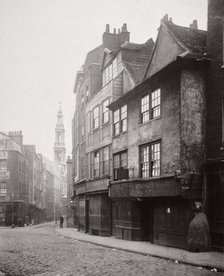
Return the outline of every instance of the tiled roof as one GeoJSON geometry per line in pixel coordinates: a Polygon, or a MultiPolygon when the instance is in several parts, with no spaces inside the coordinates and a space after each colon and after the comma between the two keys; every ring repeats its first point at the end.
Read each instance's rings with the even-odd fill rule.
{"type": "Polygon", "coordinates": [[[152,39],[149,39],[146,43],[142,44],[131,43],[129,42],[124,43],[121,47],[122,55],[122,60],[124,65],[130,74],[136,85],[142,81],[146,67],[151,56],[154,43],[152,39]]]}
{"type": "Polygon", "coordinates": [[[13,140],[9,137],[1,132],[0,133],[0,150],[19,151],[18,152],[22,153],[21,147],[13,140]]]}
{"type": "Polygon", "coordinates": [[[86,72],[91,64],[95,63],[96,64],[101,64],[102,61],[104,48],[103,45],[101,45],[97,47],[89,52],[88,53],[86,57],[85,62],[83,68],[84,68],[84,72],[86,72]]]}
{"type": "Polygon", "coordinates": [[[206,49],[207,33],[206,31],[194,29],[186,27],[179,26],[169,22],[164,23],[168,29],[175,37],[178,41],[188,49],[190,50],[190,53],[185,57],[199,57],[206,56],[206,49]]]}

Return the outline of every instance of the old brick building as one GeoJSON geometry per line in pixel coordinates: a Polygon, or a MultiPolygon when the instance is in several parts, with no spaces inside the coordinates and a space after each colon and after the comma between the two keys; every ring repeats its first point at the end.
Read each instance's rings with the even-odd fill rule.
{"type": "MultiPolygon", "coordinates": [[[[112,103],[110,107],[114,114],[125,105],[127,109],[127,132],[120,134],[114,133],[112,148],[114,164],[114,172],[116,172],[118,154],[125,155],[125,161],[128,174],[121,173],[123,168],[120,163],[121,174],[120,178],[116,178],[116,173],[110,185],[110,193],[114,208],[112,213],[114,234],[120,238],[134,240],[147,240],[159,244],[186,248],[187,240],[188,225],[193,216],[192,201],[201,198],[200,168],[204,159],[205,127],[205,71],[207,60],[204,56],[206,45],[206,32],[197,30],[196,21],[192,28],[181,27],[174,24],[165,16],[162,21],[155,46],[142,83],[112,103]]],[[[114,122],[114,131],[116,131],[116,122],[114,122]]]]}
{"type": "Polygon", "coordinates": [[[0,132],[0,225],[10,225],[14,224],[23,225],[26,217],[29,212],[29,163],[27,158],[22,151],[22,138],[21,131],[16,132],[10,132],[8,136],[0,132]],[[11,137],[15,137],[17,143],[11,138],[11,137]]]}
{"type": "MultiPolygon", "coordinates": [[[[152,50],[154,43],[150,40],[141,45],[129,42],[129,34],[125,23],[119,32],[110,33],[108,24],[103,35],[103,41],[102,45],[88,53],[83,69],[77,73],[75,86],[76,100],[76,110],[73,122],[73,152],[75,187],[75,192],[77,200],[76,219],[77,227],[81,230],[98,235],[111,235],[111,200],[108,196],[108,190],[109,182],[113,174],[112,165],[112,153],[111,149],[112,139],[112,117],[110,112],[107,107],[111,101],[115,100],[135,86],[140,81],[141,75],[145,70],[147,63],[147,59],[152,50]]],[[[126,112],[124,109],[120,115],[123,122],[123,132],[126,128],[126,112]]]]}
{"type": "Polygon", "coordinates": [[[224,250],[224,206],[223,202],[224,194],[224,4],[222,0],[210,0],[208,3],[208,22],[207,45],[207,53],[210,60],[207,72],[206,87],[206,159],[204,168],[205,174],[204,182],[205,188],[205,205],[210,224],[210,228],[212,245],[215,249],[224,250]]]}
{"type": "MultiPolygon", "coordinates": [[[[153,243],[187,249],[188,226],[194,215],[194,201],[201,201],[210,222],[212,247],[222,251],[224,247],[223,178],[223,121],[223,89],[224,83],[223,70],[223,29],[224,6],[222,0],[209,0],[208,5],[208,31],[198,30],[196,19],[189,27],[177,26],[167,15],[162,19],[155,45],[151,39],[142,45],[123,41],[115,46],[102,45],[88,53],[83,70],[77,73],[75,88],[76,98],[76,111],[73,122],[73,166],[74,194],[76,198],[76,223],[78,228],[92,234],[103,235],[111,234],[119,238],[131,240],[147,240],[153,243]],[[97,84],[92,88],[91,83],[97,84]]],[[[121,34],[109,34],[107,30],[103,35],[111,38],[121,34]]],[[[123,31],[127,32],[125,24],[123,31]]]]}

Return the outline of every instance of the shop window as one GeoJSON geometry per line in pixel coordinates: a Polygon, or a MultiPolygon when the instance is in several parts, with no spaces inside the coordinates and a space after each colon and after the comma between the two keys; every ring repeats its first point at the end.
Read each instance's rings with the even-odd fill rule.
{"type": "Polygon", "coordinates": [[[117,180],[127,179],[130,177],[128,177],[127,160],[128,156],[127,155],[127,151],[123,151],[125,152],[119,152],[121,153],[114,154],[113,159],[114,178],[115,182],[117,180]]]}
{"type": "Polygon", "coordinates": [[[145,178],[159,176],[160,174],[160,142],[154,142],[156,143],[151,143],[146,145],[140,146],[140,174],[142,178],[145,178]]]}

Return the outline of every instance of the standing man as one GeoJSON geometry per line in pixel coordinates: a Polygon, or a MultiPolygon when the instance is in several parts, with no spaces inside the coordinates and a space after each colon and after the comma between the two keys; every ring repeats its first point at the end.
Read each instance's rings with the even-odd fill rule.
{"type": "Polygon", "coordinates": [[[60,216],[60,228],[63,228],[63,224],[64,220],[63,216],[60,216]]]}

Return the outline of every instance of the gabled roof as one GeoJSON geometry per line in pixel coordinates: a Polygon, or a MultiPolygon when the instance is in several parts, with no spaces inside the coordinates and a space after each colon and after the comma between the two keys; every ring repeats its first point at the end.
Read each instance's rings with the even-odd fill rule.
{"type": "Polygon", "coordinates": [[[169,31],[175,36],[179,43],[183,44],[190,52],[187,56],[190,57],[198,57],[205,56],[206,54],[207,33],[207,32],[203,30],[199,30],[186,27],[179,26],[174,24],[170,22],[165,23],[165,24],[169,31]]]}
{"type": "Polygon", "coordinates": [[[122,61],[124,66],[129,73],[135,84],[136,85],[142,81],[146,68],[146,67],[151,56],[154,45],[152,38],[151,38],[143,44],[132,43],[130,42],[126,42],[121,46],[122,56],[122,61]]]}
{"type": "Polygon", "coordinates": [[[90,65],[94,63],[97,64],[95,63],[101,64],[103,56],[104,48],[104,47],[105,46],[101,45],[88,52],[88,53],[86,57],[85,62],[83,66],[84,71],[85,73],[87,72],[90,65]]]}
{"type": "Polygon", "coordinates": [[[207,32],[205,31],[176,25],[170,21],[162,22],[159,31],[155,45],[145,73],[144,79],[148,78],[157,71],[160,70],[170,62],[175,61],[178,56],[184,58],[207,58],[206,54],[206,50],[207,32]],[[153,63],[156,64],[157,69],[155,71],[155,65],[152,70],[153,63]],[[166,39],[160,37],[167,35],[166,39]],[[161,53],[162,53],[164,58],[161,59],[161,53]],[[158,53],[158,51],[162,51],[163,52],[158,53]],[[167,44],[165,45],[165,40],[167,44]]]}
{"type": "Polygon", "coordinates": [[[0,132],[0,150],[15,151],[20,152],[22,155],[22,151],[20,146],[12,139],[6,135],[4,133],[0,132]]]}

